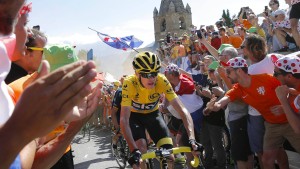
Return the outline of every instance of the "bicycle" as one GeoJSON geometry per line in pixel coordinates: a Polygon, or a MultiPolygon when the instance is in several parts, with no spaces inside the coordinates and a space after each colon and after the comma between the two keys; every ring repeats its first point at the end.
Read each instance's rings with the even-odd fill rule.
{"type": "Polygon", "coordinates": [[[90,124],[91,123],[87,122],[82,126],[81,130],[83,133],[83,139],[85,136],[86,132],[88,132],[88,140],[90,140],[90,135],[91,129],[90,124]]]}
{"type": "Polygon", "coordinates": [[[111,125],[111,132],[112,130],[111,139],[111,147],[112,155],[115,159],[120,168],[123,169],[126,167],[127,162],[130,157],[130,151],[127,143],[125,139],[120,132],[120,128],[118,131],[115,131],[114,126],[113,128],[111,116],[108,117],[108,118],[111,125]],[[116,141],[115,148],[113,143],[114,142],[115,137],[118,137],[116,141]]]}
{"type": "MultiPolygon", "coordinates": [[[[160,168],[163,169],[168,169],[168,165],[167,161],[172,154],[176,154],[188,152],[191,152],[191,148],[190,147],[186,147],[182,146],[183,147],[178,147],[170,149],[165,149],[161,148],[153,151],[147,152],[149,153],[142,154],[142,160],[145,160],[157,158],[159,160],[160,164],[160,168]]],[[[194,167],[200,166],[204,168],[201,158],[194,156],[194,159],[195,160],[191,161],[191,165],[194,167]]],[[[147,166],[148,168],[148,165],[147,166]]]]}

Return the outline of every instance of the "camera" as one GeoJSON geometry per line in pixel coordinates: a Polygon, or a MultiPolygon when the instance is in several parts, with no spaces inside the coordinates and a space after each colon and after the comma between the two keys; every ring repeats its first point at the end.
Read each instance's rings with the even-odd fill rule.
{"type": "Polygon", "coordinates": [[[202,34],[200,30],[196,30],[197,35],[199,39],[200,39],[204,38],[202,36],[202,34]]]}

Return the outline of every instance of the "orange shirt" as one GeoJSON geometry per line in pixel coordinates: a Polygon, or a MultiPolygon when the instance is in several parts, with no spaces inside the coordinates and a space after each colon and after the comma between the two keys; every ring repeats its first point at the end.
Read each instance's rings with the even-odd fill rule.
{"type": "Polygon", "coordinates": [[[239,36],[230,36],[229,35],[230,45],[231,43],[234,48],[239,48],[241,45],[243,41],[241,37],[239,36]]]}
{"type": "Polygon", "coordinates": [[[229,36],[227,35],[223,36],[221,38],[221,43],[224,44],[231,44],[230,41],[229,36]]]}
{"type": "Polygon", "coordinates": [[[252,27],[252,25],[247,19],[243,19],[243,22],[240,24],[243,24],[244,28],[248,29],[247,30],[252,27]]]}
{"type": "Polygon", "coordinates": [[[15,102],[17,102],[25,88],[31,83],[35,80],[38,74],[36,72],[34,73],[33,74],[22,77],[14,81],[9,84],[9,88],[10,86],[14,92],[15,96],[15,102]]]}
{"type": "Polygon", "coordinates": [[[227,92],[226,95],[232,101],[240,99],[242,100],[253,107],[258,110],[267,122],[272,123],[278,124],[282,123],[286,123],[288,122],[285,114],[275,115],[271,112],[270,108],[273,106],[280,105],[280,103],[276,95],[275,91],[276,87],[280,86],[281,85],[279,81],[271,75],[267,74],[261,74],[257,75],[250,75],[251,77],[251,83],[250,87],[246,88],[239,85],[240,84],[235,84],[232,89],[227,92]]]}

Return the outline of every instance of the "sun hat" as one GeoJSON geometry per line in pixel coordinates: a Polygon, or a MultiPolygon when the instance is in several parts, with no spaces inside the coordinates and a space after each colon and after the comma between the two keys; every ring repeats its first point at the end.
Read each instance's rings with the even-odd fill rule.
{"type": "Polygon", "coordinates": [[[224,49],[228,47],[234,47],[230,44],[222,44],[218,50],[218,53],[221,54],[224,49]]]}
{"type": "Polygon", "coordinates": [[[231,59],[227,62],[227,66],[229,67],[236,68],[248,67],[248,66],[245,59],[241,57],[236,57],[231,59]]]}
{"type": "Polygon", "coordinates": [[[179,67],[175,64],[172,63],[170,64],[165,68],[165,72],[179,72],[179,67]]]}
{"type": "Polygon", "coordinates": [[[213,61],[208,67],[209,69],[216,70],[219,66],[219,62],[217,61],[213,61]]]}
{"type": "Polygon", "coordinates": [[[249,33],[257,33],[257,28],[255,27],[250,27],[248,30],[249,33]]]}
{"type": "Polygon", "coordinates": [[[298,56],[296,55],[292,56],[294,55],[290,55],[288,56],[284,56],[280,58],[274,63],[276,67],[278,67],[280,69],[284,70],[286,72],[293,73],[291,74],[296,74],[300,73],[300,60],[298,56]]]}
{"type": "Polygon", "coordinates": [[[275,16],[281,14],[285,14],[285,11],[280,9],[279,9],[275,11],[274,14],[275,16]]]}
{"type": "Polygon", "coordinates": [[[63,45],[50,45],[45,47],[44,51],[44,55],[45,59],[49,62],[50,66],[50,71],[53,71],[65,65],[75,62],[79,60],[77,56],[75,55],[75,51],[73,47],[69,45],[61,44],[63,45]]]}

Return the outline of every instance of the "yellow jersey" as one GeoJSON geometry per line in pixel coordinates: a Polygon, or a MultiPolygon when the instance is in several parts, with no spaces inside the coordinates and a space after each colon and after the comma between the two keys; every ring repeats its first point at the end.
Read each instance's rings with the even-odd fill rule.
{"type": "Polygon", "coordinates": [[[160,96],[163,92],[165,94],[165,98],[169,101],[171,101],[175,98],[177,97],[170,83],[164,75],[159,73],[157,77],[157,80],[154,88],[150,89],[147,89],[142,86],[137,76],[133,75],[129,76],[124,80],[122,88],[122,99],[121,106],[131,106],[131,110],[132,112],[141,113],[147,114],[157,110],[158,108],[158,104],[160,96]]]}

